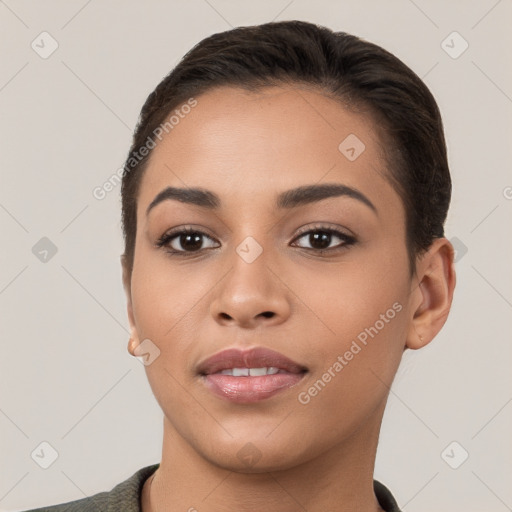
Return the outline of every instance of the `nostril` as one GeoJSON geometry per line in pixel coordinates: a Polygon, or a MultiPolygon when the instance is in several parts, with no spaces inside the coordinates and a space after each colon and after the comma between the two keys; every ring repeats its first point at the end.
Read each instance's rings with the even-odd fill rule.
{"type": "Polygon", "coordinates": [[[270,318],[274,316],[274,312],[268,311],[262,313],[260,314],[266,317],[266,318],[270,318]]]}

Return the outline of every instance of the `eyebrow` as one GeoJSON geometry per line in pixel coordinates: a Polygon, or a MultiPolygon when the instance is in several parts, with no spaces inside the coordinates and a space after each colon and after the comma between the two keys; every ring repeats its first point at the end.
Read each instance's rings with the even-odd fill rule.
{"type": "MultiPolygon", "coordinates": [[[[325,184],[319,184],[302,186],[280,193],[277,197],[275,205],[277,209],[290,209],[320,201],[327,198],[345,196],[359,201],[367,206],[377,214],[377,209],[371,201],[361,192],[351,187],[337,183],[327,183],[325,184]]],[[[146,210],[146,216],[157,205],[166,200],[174,200],[212,210],[218,209],[221,205],[221,201],[218,195],[210,191],[200,188],[187,188],[167,187],[157,194],[146,210]]]]}

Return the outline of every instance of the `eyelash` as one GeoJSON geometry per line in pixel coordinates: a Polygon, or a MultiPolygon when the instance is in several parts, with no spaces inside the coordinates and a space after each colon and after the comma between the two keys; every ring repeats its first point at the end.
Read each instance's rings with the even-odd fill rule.
{"type": "MultiPolygon", "coordinates": [[[[323,225],[319,225],[312,228],[310,227],[299,232],[293,241],[295,241],[307,235],[319,232],[334,235],[342,240],[341,244],[333,248],[319,249],[303,247],[298,247],[321,255],[327,253],[336,253],[356,243],[356,238],[341,231],[323,225]]],[[[208,234],[200,230],[193,228],[188,227],[174,230],[163,234],[155,243],[156,247],[160,248],[164,248],[166,252],[172,256],[184,257],[193,256],[201,253],[205,249],[200,249],[196,251],[187,251],[177,250],[169,248],[170,242],[181,235],[192,234],[202,235],[212,239],[208,234]]]]}

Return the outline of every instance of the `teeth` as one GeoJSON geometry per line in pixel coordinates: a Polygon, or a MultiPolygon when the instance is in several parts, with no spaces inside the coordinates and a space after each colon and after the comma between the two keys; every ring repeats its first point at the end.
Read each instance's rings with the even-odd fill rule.
{"type": "Polygon", "coordinates": [[[249,376],[249,369],[247,368],[233,368],[232,373],[232,375],[236,377],[245,376],[249,376]]]}
{"type": "Polygon", "coordinates": [[[238,368],[226,369],[218,372],[223,375],[228,375],[237,377],[244,376],[258,376],[271,375],[276,374],[280,372],[279,368],[275,367],[264,367],[260,368],[238,368]]]}
{"type": "Polygon", "coordinates": [[[249,375],[252,376],[263,376],[267,374],[267,368],[250,368],[249,371],[249,375]]]}

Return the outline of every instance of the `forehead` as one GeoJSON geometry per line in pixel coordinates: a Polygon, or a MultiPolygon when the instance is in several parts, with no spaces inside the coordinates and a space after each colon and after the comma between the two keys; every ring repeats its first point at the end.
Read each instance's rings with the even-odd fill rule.
{"type": "Polygon", "coordinates": [[[399,201],[398,196],[390,186],[384,175],[386,171],[381,143],[371,118],[343,107],[340,103],[313,90],[296,86],[268,87],[254,92],[232,87],[222,87],[207,92],[195,98],[197,104],[191,109],[175,109],[175,122],[152,152],[139,192],[138,206],[142,213],[157,193],[167,186],[200,187],[214,191],[220,196],[245,204],[248,198],[254,202],[274,198],[277,192],[302,185],[325,182],[337,182],[365,191],[365,195],[375,197],[375,201],[399,201]]]}

